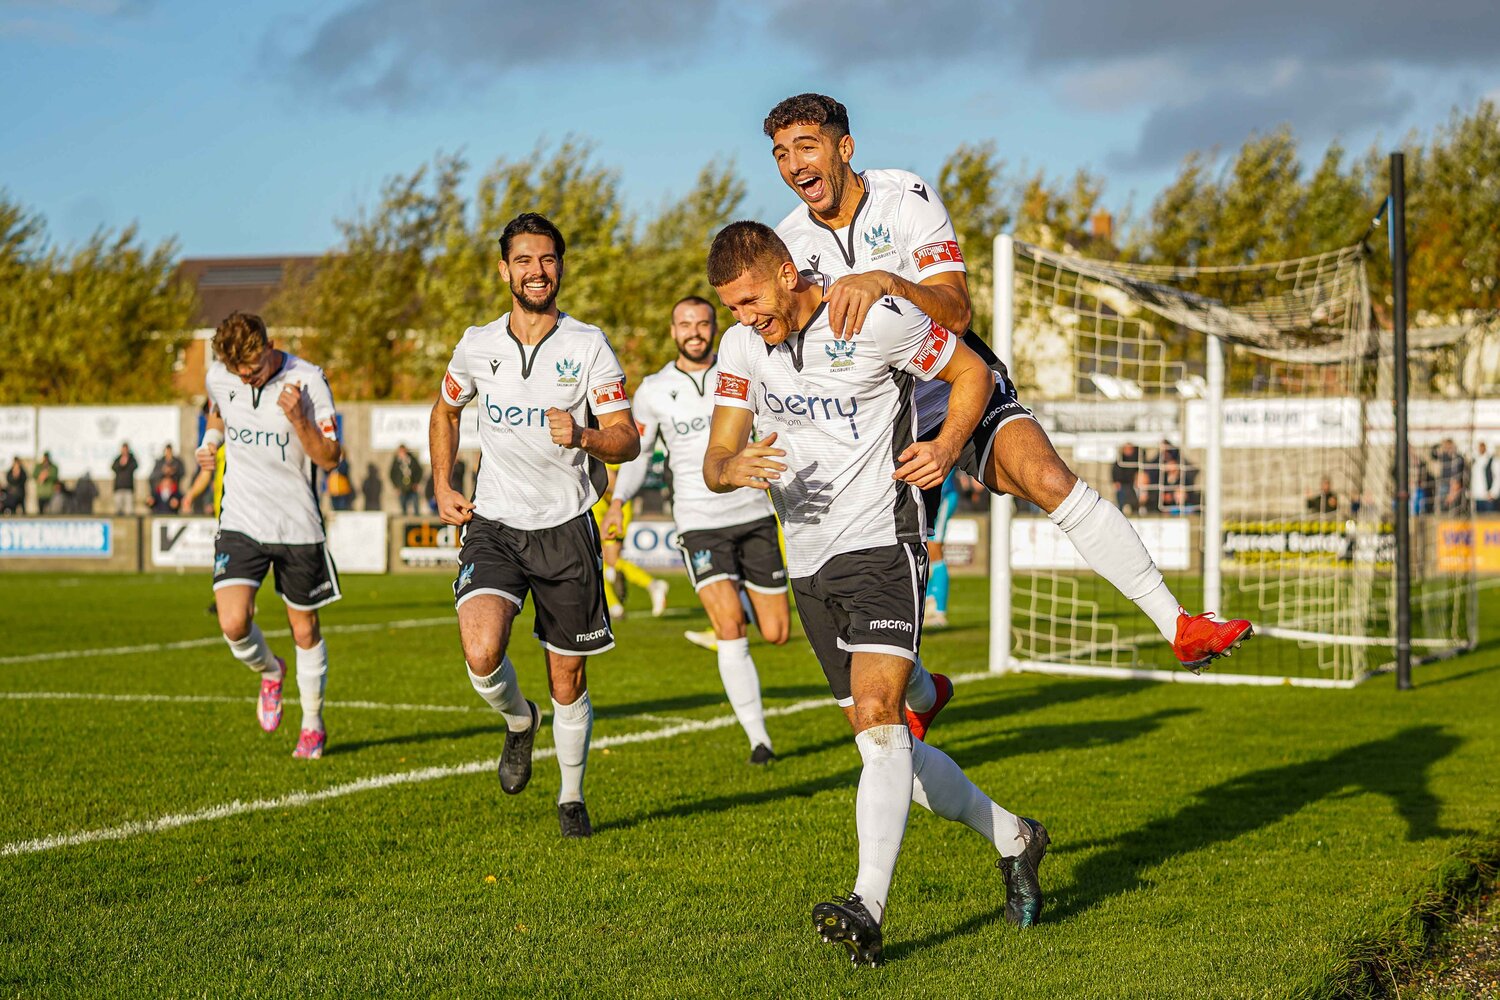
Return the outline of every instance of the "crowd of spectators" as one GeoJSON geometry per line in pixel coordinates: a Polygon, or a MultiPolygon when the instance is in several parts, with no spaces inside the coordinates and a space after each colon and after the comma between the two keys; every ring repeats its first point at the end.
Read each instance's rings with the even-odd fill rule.
{"type": "Polygon", "coordinates": [[[1110,471],[1117,505],[1123,512],[1177,515],[1197,513],[1202,505],[1201,487],[1198,482],[1199,470],[1183,458],[1179,449],[1164,439],[1154,451],[1144,452],[1132,443],[1122,445],[1110,471]]]}

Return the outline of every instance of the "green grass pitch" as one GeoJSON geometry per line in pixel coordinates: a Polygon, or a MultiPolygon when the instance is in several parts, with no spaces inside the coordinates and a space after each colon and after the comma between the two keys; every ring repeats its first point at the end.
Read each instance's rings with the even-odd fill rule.
{"type": "MultiPolygon", "coordinates": [[[[929,736],[999,802],[1048,824],[1055,844],[1041,873],[1049,901],[1041,926],[1020,934],[1002,921],[1003,890],[988,844],[914,806],[886,920],[886,967],[857,970],[810,930],[810,905],[853,884],[856,748],[799,633],[782,649],[754,643],[780,761],[757,770],[723,700],[713,656],[684,642],[680,631],[707,625],[697,608],[653,621],[636,594],[614,651],[596,659],[588,672],[597,715],[586,789],[597,833],[589,842],[562,842],[555,817],[556,763],[542,758],[524,795],[504,797],[493,774],[501,727],[467,685],[445,577],[346,577],[346,599],[329,609],[328,755],[320,762],[293,761],[297,707],[274,736],[260,733],[253,716],[254,681],[217,639],[206,576],[0,576],[0,996],[782,996],[1252,997],[1318,993],[1358,938],[1392,925],[1437,866],[1467,841],[1500,832],[1500,594],[1485,591],[1483,644],[1475,654],[1418,670],[1418,690],[1399,695],[1388,676],[1352,691],[1206,687],[1012,675],[966,681],[929,736]]],[[[951,628],[926,639],[928,664],[953,675],[985,670],[984,582],[955,580],[951,628]]],[[[527,694],[546,704],[540,654],[528,635],[512,647],[527,694]]],[[[286,626],[269,586],[260,598],[263,628],[286,626]]],[[[676,577],[672,597],[679,610],[693,598],[676,577]]]]}

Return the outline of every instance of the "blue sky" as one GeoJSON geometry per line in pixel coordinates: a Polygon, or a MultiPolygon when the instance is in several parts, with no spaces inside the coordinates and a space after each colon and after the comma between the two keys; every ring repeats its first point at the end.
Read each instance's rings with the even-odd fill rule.
{"type": "Polygon", "coordinates": [[[1084,165],[1105,175],[1110,205],[1145,207],[1190,148],[1237,147],[1251,132],[1290,122],[1311,161],[1335,135],[1362,152],[1373,140],[1392,147],[1412,128],[1426,133],[1455,107],[1500,95],[1500,23],[1491,0],[1259,0],[1254,4],[1201,0],[1052,0],[1048,3],[865,0],[601,3],[596,0],[327,0],[218,4],[147,0],[0,0],[0,188],[46,217],[52,237],[66,243],[136,220],[150,241],[176,235],[188,256],[322,252],[336,242],[334,220],[372,202],[384,177],[413,169],[440,151],[462,151],[477,170],[572,134],[595,142],[598,162],[618,169],[630,208],[644,215],[688,186],[706,161],[732,157],[748,185],[747,214],[774,220],[791,206],[759,129],[764,113],[780,98],[809,89],[833,94],[851,108],[859,166],[901,166],[930,176],[959,143],[992,141],[1006,161],[1063,176],[1084,165]]]}

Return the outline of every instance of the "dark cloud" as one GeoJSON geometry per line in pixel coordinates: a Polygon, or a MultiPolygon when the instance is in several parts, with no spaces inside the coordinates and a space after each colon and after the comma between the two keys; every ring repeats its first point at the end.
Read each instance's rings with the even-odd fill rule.
{"type": "Polygon", "coordinates": [[[1158,107],[1148,115],[1135,149],[1114,154],[1110,165],[1122,169],[1159,168],[1177,163],[1190,151],[1218,147],[1228,152],[1239,147],[1253,130],[1263,132],[1287,123],[1299,135],[1329,136],[1364,127],[1395,124],[1413,104],[1411,96],[1394,90],[1383,71],[1311,71],[1292,72],[1266,88],[1223,87],[1210,90],[1189,100],[1158,107]]]}
{"type": "Polygon", "coordinates": [[[302,80],[324,86],[349,103],[404,107],[433,92],[497,77],[515,68],[549,66],[565,70],[570,63],[601,61],[614,65],[636,59],[662,60],[672,46],[699,42],[709,27],[701,7],[667,0],[637,0],[629,4],[574,2],[567,0],[531,4],[514,0],[431,0],[422,4],[405,0],[358,0],[316,27],[310,40],[290,57],[291,70],[302,80]]]}
{"type": "Polygon", "coordinates": [[[1107,0],[1056,0],[1026,5],[1019,14],[1024,54],[1029,64],[1039,68],[1142,56],[1171,55],[1201,63],[1242,64],[1298,57],[1332,67],[1376,63],[1447,67],[1459,62],[1500,65],[1500,20],[1494,0],[1262,0],[1253,4],[1237,0],[1155,0],[1122,4],[1107,0]]]}

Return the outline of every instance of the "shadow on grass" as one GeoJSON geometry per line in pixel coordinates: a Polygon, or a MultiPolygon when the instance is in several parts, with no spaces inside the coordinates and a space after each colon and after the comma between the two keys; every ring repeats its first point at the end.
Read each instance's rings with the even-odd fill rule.
{"type": "Polygon", "coordinates": [[[463,729],[406,733],[368,740],[330,743],[324,752],[325,756],[352,754],[375,747],[406,744],[415,744],[464,739],[472,736],[491,735],[495,737],[494,753],[497,759],[503,742],[504,722],[497,715],[494,723],[484,726],[467,727],[463,729]]]}
{"type": "MultiPolygon", "coordinates": [[[[671,697],[662,697],[622,704],[612,704],[606,707],[594,706],[595,720],[643,714],[660,714],[706,707],[729,707],[728,701],[721,689],[671,697]]],[[[827,685],[809,685],[767,687],[762,690],[763,699],[783,699],[798,700],[828,695],[827,685]]]]}
{"type": "MultiPolygon", "coordinates": [[[[951,756],[962,765],[1017,757],[1071,747],[1088,748],[1120,743],[1147,735],[1174,717],[1196,711],[1192,709],[1170,709],[1137,718],[1099,723],[1033,726],[1010,731],[1001,737],[966,745],[951,756]]],[[[633,816],[599,823],[595,830],[623,830],[654,820],[693,817],[763,804],[787,798],[808,797],[832,790],[857,788],[862,768],[857,766],[800,782],[682,802],[646,811],[633,816]]],[[[786,757],[810,756],[841,747],[849,747],[853,754],[851,734],[799,748],[786,757]]]]}
{"type": "Polygon", "coordinates": [[[1077,865],[1073,884],[1055,893],[1047,920],[1066,920],[1109,898],[1142,887],[1148,872],[1176,856],[1235,840],[1241,836],[1284,819],[1311,804],[1349,792],[1388,796],[1405,823],[1408,842],[1463,833],[1442,827],[1438,815],[1442,802],[1428,789],[1428,770],[1463,744],[1462,739],[1436,726],[1411,727],[1383,740],[1356,745],[1323,758],[1249,772],[1198,792],[1196,801],[1173,814],[1104,842],[1104,850],[1077,865]]]}

